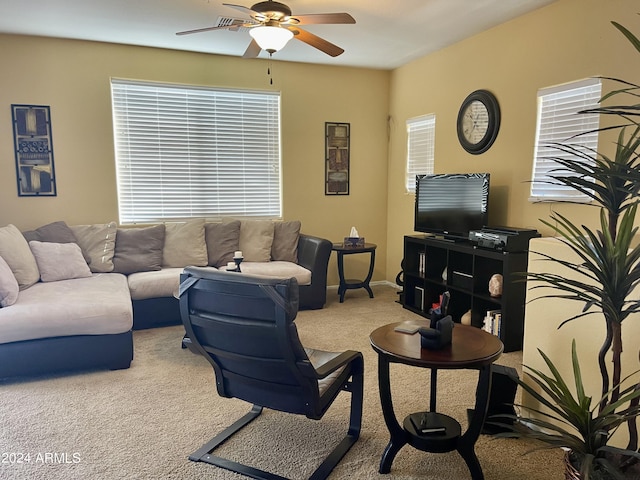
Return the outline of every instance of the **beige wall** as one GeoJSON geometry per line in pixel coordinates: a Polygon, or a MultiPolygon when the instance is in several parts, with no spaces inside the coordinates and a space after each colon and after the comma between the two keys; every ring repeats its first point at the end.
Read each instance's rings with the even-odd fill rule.
{"type": "MultiPolygon", "coordinates": [[[[575,339],[586,394],[592,396],[592,407],[596,405],[601,396],[602,383],[598,362],[598,354],[606,337],[606,326],[603,315],[597,314],[579,318],[560,326],[566,320],[582,312],[582,306],[580,302],[556,298],[541,298],[558,291],[547,287],[527,290],[523,356],[523,364],[544,372],[548,371],[544,361],[538,352],[538,348],[551,358],[563,377],[569,384],[573,384],[573,373],[571,361],[571,341],[575,339]]],[[[583,282],[590,282],[584,277],[576,274],[557,263],[547,261],[541,255],[576,263],[580,260],[568,247],[555,238],[540,238],[532,240],[529,258],[529,271],[551,273],[583,282]]],[[[635,372],[635,375],[625,382],[625,386],[638,383],[638,339],[640,335],[640,315],[632,314],[622,322],[623,351],[621,356],[622,380],[635,372]]],[[[617,431],[614,437],[615,445],[622,447],[628,444],[628,432],[625,425],[617,431]]],[[[537,411],[541,409],[540,402],[523,391],[522,404],[537,411]]],[[[612,370],[611,355],[606,359],[610,374],[612,370]]],[[[539,415],[524,412],[525,414],[540,418],[539,415]]],[[[635,299],[640,292],[636,291],[635,299]]]]}
{"type": "MultiPolygon", "coordinates": [[[[404,192],[404,172],[406,153],[405,123],[408,118],[429,113],[436,113],[435,164],[436,173],[487,172],[491,173],[490,224],[534,228],[545,234],[550,234],[538,220],[549,216],[551,207],[591,225],[597,218],[594,209],[544,204],[531,204],[528,199],[535,135],[537,89],[593,76],[604,75],[637,80],[640,76],[640,57],[609,21],[615,20],[640,33],[639,4],[632,0],[560,0],[548,6],[394,70],[391,79],[391,126],[388,191],[388,250],[387,277],[391,280],[400,268],[403,235],[413,233],[413,196],[404,192]],[[488,89],[496,95],[501,107],[502,122],[496,142],[486,153],[474,156],[465,152],[458,143],[456,131],[456,117],[461,103],[468,94],[477,89],[488,89]]],[[[610,139],[600,139],[602,149],[610,149],[610,139]]]]}
{"type": "MultiPolygon", "coordinates": [[[[283,215],[285,219],[301,219],[304,233],[314,234],[336,241],[347,235],[353,224],[369,240],[380,245],[374,280],[384,279],[386,260],[387,117],[389,109],[389,71],[271,62],[273,85],[269,84],[267,73],[268,61],[88,42],[31,37],[0,35],[0,87],[0,173],[0,225],[12,223],[24,230],[61,219],[70,224],[107,222],[118,218],[110,95],[110,77],[116,77],[178,83],[281,91],[283,156],[283,215]],[[45,104],[51,107],[52,129],[58,196],[38,198],[17,196],[10,104],[45,104]],[[349,196],[324,196],[324,122],[346,122],[351,124],[351,183],[349,196]]],[[[368,265],[361,255],[348,263],[349,273],[364,278],[368,265]]],[[[329,284],[337,284],[336,261],[331,258],[329,284]]]]}
{"type": "MultiPolygon", "coordinates": [[[[491,173],[490,223],[535,228],[548,235],[538,219],[547,217],[552,207],[527,201],[535,132],[537,89],[595,75],[638,78],[640,62],[623,61],[635,53],[608,21],[617,20],[633,29],[638,23],[636,0],[559,0],[553,4],[389,72],[272,61],[274,85],[268,85],[267,61],[87,42],[0,35],[0,60],[1,64],[0,129],[0,226],[11,222],[23,229],[60,219],[73,223],[99,222],[117,219],[117,208],[109,86],[110,76],[203,85],[280,90],[282,94],[283,176],[284,218],[303,220],[303,231],[339,241],[354,224],[363,236],[379,245],[374,280],[393,280],[401,265],[403,235],[413,233],[413,196],[404,192],[406,145],[406,119],[426,113],[436,113],[436,172],[485,171],[491,173]],[[9,107],[11,103],[51,105],[58,196],[54,198],[18,198],[16,190],[9,107]],[[460,104],[469,93],[482,87],[496,94],[502,110],[502,125],[496,142],[488,152],[474,157],[459,146],[454,125],[460,104]],[[323,134],[325,122],[351,122],[351,195],[338,197],[324,196],[323,134]]],[[[349,257],[350,276],[363,275],[367,267],[365,255],[349,257]]],[[[581,215],[588,224],[594,216],[589,209],[555,205],[562,213],[581,215]]],[[[337,283],[335,260],[331,259],[329,284],[337,283]]]]}

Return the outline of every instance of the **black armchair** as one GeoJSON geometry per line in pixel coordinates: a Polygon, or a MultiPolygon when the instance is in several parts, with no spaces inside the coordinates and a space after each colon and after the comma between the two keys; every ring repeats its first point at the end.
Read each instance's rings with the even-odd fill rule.
{"type": "Polygon", "coordinates": [[[212,271],[195,267],[187,267],[181,276],[180,293],[180,311],[187,335],[191,341],[191,349],[205,357],[211,364],[215,373],[217,390],[222,397],[238,398],[254,404],[249,412],[190,456],[191,461],[203,461],[257,479],[279,479],[283,477],[213,455],[212,451],[261,414],[263,407],[301,415],[317,420],[321,418],[341,391],[351,392],[350,422],[347,434],[311,476],[314,480],[326,478],[360,436],[363,395],[363,360],[361,352],[351,351],[336,353],[303,348],[294,321],[298,311],[298,286],[295,279],[279,280],[222,271],[212,271]]]}

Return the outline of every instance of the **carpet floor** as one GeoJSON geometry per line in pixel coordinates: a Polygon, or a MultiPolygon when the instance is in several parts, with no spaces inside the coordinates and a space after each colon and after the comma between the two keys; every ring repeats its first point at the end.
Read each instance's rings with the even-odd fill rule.
{"type": "MultiPolygon", "coordinates": [[[[213,371],[205,359],[179,347],[184,328],[176,326],[134,332],[135,357],[130,369],[115,371],[98,371],[0,382],[0,478],[37,480],[106,479],[239,479],[243,477],[207,464],[188,461],[188,455],[249,410],[251,406],[238,400],[220,398],[216,393],[213,371]]],[[[323,310],[300,312],[296,321],[302,342],[309,347],[335,351],[351,349],[363,352],[365,363],[365,391],[362,436],[331,475],[330,479],[454,480],[471,478],[465,464],[458,453],[430,454],[405,446],[398,454],[388,475],[378,474],[379,461],[389,437],[381,412],[377,381],[377,357],[369,343],[369,332],[382,325],[416,317],[396,303],[397,291],[388,285],[375,285],[375,299],[370,299],[364,290],[349,291],[341,305],[334,290],[330,290],[328,303],[323,310]]],[[[219,449],[219,455],[262,468],[293,479],[307,478],[347,430],[350,396],[342,393],[321,421],[267,410],[253,423],[219,449]]],[[[487,480],[551,480],[563,478],[562,451],[534,450],[539,445],[523,440],[496,439],[482,434],[475,448],[487,480]]],[[[477,372],[472,370],[442,370],[438,377],[438,410],[455,418],[466,427],[466,409],[473,406],[477,372]]],[[[428,407],[429,370],[394,364],[390,372],[397,418],[428,407]]],[[[505,353],[496,363],[521,369],[522,352],[505,353]]]]}

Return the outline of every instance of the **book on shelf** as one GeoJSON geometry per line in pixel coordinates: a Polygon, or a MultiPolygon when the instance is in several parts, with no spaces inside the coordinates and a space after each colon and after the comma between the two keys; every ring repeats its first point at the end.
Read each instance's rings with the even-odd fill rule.
{"type": "Polygon", "coordinates": [[[493,335],[500,336],[502,328],[501,310],[497,309],[498,310],[487,310],[482,329],[493,335]]]}
{"type": "Polygon", "coordinates": [[[422,412],[418,413],[410,414],[410,420],[417,433],[420,435],[426,435],[446,433],[446,428],[437,413],[433,412],[422,412]]]}
{"type": "Polygon", "coordinates": [[[426,267],[426,253],[424,252],[419,252],[419,258],[418,273],[421,275],[425,275],[426,267]]]}

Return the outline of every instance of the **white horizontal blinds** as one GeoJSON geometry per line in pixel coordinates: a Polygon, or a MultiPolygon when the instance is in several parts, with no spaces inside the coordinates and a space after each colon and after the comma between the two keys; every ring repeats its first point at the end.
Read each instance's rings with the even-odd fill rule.
{"type": "Polygon", "coordinates": [[[587,152],[591,149],[596,150],[598,146],[598,133],[594,131],[599,128],[599,114],[578,114],[579,111],[597,107],[601,96],[601,79],[588,79],[572,83],[538,90],[538,116],[530,201],[589,201],[588,197],[567,186],[544,183],[551,179],[549,175],[562,174],[562,171],[551,172],[560,165],[552,158],[571,158],[571,155],[551,146],[554,143],[583,146],[582,152],[587,152]]]}
{"type": "Polygon", "coordinates": [[[112,92],[120,223],[139,223],[196,217],[216,218],[226,216],[281,217],[280,134],[280,98],[278,93],[215,89],[136,82],[113,79],[112,92]]]}
{"type": "Polygon", "coordinates": [[[435,114],[430,114],[408,119],[406,123],[408,140],[407,147],[407,158],[406,175],[405,179],[407,192],[415,192],[416,175],[421,174],[430,174],[434,172],[435,119],[435,114]]]}

